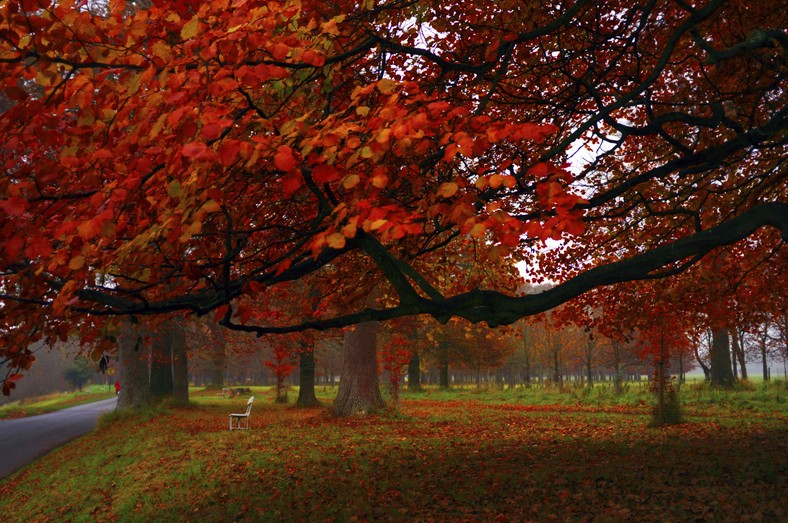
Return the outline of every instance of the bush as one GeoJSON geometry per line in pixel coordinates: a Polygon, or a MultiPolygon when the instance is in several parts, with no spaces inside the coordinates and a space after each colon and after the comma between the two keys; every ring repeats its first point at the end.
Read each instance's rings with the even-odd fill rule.
{"type": "Polygon", "coordinates": [[[79,356],[63,371],[64,378],[74,387],[81,391],[83,387],[91,378],[96,372],[90,361],[83,357],[79,356]]]}

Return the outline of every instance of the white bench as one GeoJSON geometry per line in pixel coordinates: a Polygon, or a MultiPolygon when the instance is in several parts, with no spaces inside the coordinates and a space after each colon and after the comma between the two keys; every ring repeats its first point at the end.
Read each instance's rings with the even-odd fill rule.
{"type": "Polygon", "coordinates": [[[249,429],[249,420],[253,402],[254,400],[254,396],[251,396],[247,403],[247,407],[245,413],[233,413],[229,414],[229,430],[249,429]],[[233,420],[237,420],[234,427],[233,420]],[[242,421],[244,422],[242,427],[242,421]]]}

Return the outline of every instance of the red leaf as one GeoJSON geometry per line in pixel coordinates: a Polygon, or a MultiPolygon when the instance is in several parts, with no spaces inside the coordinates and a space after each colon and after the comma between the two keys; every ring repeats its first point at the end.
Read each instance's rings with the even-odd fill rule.
{"type": "Polygon", "coordinates": [[[6,200],[0,200],[0,207],[4,212],[10,216],[20,216],[24,213],[28,206],[28,202],[24,198],[12,197],[6,200]]]}
{"type": "Polygon", "coordinates": [[[312,171],[313,179],[318,183],[328,183],[336,180],[339,178],[339,174],[337,170],[331,165],[326,164],[322,164],[314,167],[312,171]]]}
{"type": "Polygon", "coordinates": [[[286,145],[281,145],[278,149],[274,157],[274,163],[279,170],[286,172],[291,172],[295,170],[297,163],[295,157],[294,157],[292,148],[286,145]]]}
{"type": "Polygon", "coordinates": [[[183,146],[182,151],[181,150],[183,156],[191,158],[197,158],[201,156],[208,151],[208,147],[205,143],[201,142],[192,142],[183,146]]]}
{"type": "Polygon", "coordinates": [[[303,184],[302,177],[297,173],[292,173],[282,178],[283,192],[286,197],[292,196],[303,184]]]}

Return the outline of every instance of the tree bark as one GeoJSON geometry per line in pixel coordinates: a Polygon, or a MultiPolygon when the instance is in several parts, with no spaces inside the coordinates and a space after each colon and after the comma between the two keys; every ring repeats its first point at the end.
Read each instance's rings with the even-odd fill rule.
{"type": "Polygon", "coordinates": [[[150,349],[145,343],[140,329],[129,320],[125,320],[122,325],[118,348],[118,360],[119,364],[118,379],[121,385],[118,399],[117,408],[126,408],[139,409],[149,406],[151,402],[149,380],[148,364],[150,349]]]}
{"type": "Polygon", "coordinates": [[[314,351],[314,346],[310,347],[303,347],[299,357],[299,393],[296,405],[305,407],[321,405],[316,397],[315,388],[315,371],[316,365],[314,351]]]}
{"type": "Polygon", "coordinates": [[[717,327],[712,330],[711,361],[711,384],[716,387],[728,389],[732,388],[734,384],[730,354],[730,347],[728,329],[724,327],[717,327]]]}
{"type": "Polygon", "coordinates": [[[420,358],[418,352],[414,350],[408,365],[408,390],[413,391],[420,391],[421,389],[420,358]]]}
{"type": "Polygon", "coordinates": [[[762,362],[763,380],[768,382],[770,379],[768,364],[768,349],[767,345],[768,333],[768,323],[763,325],[763,332],[760,337],[760,349],[762,358],[762,362]]]}
{"type": "Polygon", "coordinates": [[[362,416],[381,409],[384,405],[379,386],[376,349],[378,322],[364,322],[345,332],[344,341],[343,361],[338,392],[332,408],[333,414],[337,416],[362,416]]]}
{"type": "Polygon", "coordinates": [[[439,387],[442,389],[450,389],[449,374],[448,347],[445,342],[439,342],[439,364],[440,368],[439,381],[439,387]]]}
{"type": "Polygon", "coordinates": [[[697,362],[701,368],[704,374],[705,381],[711,381],[711,371],[707,365],[703,361],[698,351],[697,347],[695,347],[694,352],[695,357],[697,362]]]}
{"type": "Polygon", "coordinates": [[[743,341],[742,337],[739,333],[738,329],[731,329],[732,349],[734,354],[734,358],[738,360],[741,377],[742,380],[747,380],[748,378],[746,363],[744,354],[743,341]]]}
{"type": "Polygon", "coordinates": [[[172,357],[172,350],[173,338],[172,327],[169,320],[159,326],[158,331],[153,336],[151,352],[150,389],[152,401],[160,402],[168,398],[172,398],[173,392],[172,357]]]}

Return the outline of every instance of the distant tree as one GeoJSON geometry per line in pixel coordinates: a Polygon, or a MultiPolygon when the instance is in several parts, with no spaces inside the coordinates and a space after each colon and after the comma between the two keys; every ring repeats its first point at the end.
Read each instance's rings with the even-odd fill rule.
{"type": "Polygon", "coordinates": [[[81,391],[82,391],[84,385],[90,381],[96,371],[91,362],[86,358],[78,355],[71,364],[63,372],[64,378],[74,387],[81,391]]]}

